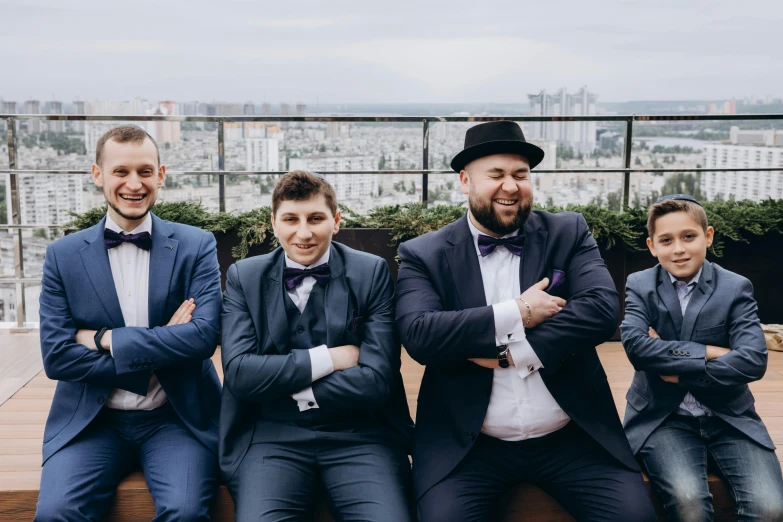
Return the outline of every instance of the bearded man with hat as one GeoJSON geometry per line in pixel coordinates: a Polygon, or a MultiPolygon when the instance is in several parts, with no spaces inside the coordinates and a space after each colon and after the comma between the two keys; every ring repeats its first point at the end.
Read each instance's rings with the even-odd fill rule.
{"type": "Polygon", "coordinates": [[[468,129],[464,149],[455,156],[450,166],[459,174],[463,193],[469,197],[467,215],[448,226],[399,245],[401,263],[397,285],[396,324],[407,352],[426,368],[419,395],[413,451],[413,478],[420,522],[487,520],[504,491],[521,482],[537,484],[579,521],[656,521],[648,492],[623,430],[596,347],[614,334],[619,318],[619,296],[582,214],[534,211],[530,170],[541,162],[545,152],[526,140],[517,122],[493,121],[468,129]]]}

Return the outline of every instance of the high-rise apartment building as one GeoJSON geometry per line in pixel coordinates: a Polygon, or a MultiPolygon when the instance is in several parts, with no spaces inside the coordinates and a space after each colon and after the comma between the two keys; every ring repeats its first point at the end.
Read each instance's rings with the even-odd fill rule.
{"type": "Polygon", "coordinates": [[[246,154],[246,169],[250,171],[276,171],[280,170],[279,159],[279,142],[277,139],[263,138],[245,138],[246,154]]]}
{"type": "MultiPolygon", "coordinates": [[[[24,114],[41,114],[40,101],[36,100],[29,100],[24,103],[24,114]]],[[[26,128],[29,133],[34,133],[36,134],[41,132],[42,126],[40,120],[26,120],[26,128]]]]}
{"type": "MultiPolygon", "coordinates": [[[[179,142],[181,138],[181,122],[159,121],[153,121],[148,124],[148,131],[153,138],[159,143],[172,143],[179,142]]],[[[179,104],[174,101],[160,101],[152,114],[166,116],[174,116],[178,115],[179,104]]]]}
{"type": "MultiPolygon", "coordinates": [[[[701,176],[700,189],[708,200],[719,198],[727,199],[731,196],[738,200],[749,199],[755,201],[769,199],[783,199],[783,175],[779,172],[703,172],[701,176]]],[[[705,168],[783,168],[783,146],[763,146],[724,144],[709,144],[704,146],[705,168]]]]}
{"type": "Polygon", "coordinates": [[[0,113],[7,114],[17,114],[17,102],[13,101],[3,101],[0,109],[0,113]]]}
{"type": "MultiPolygon", "coordinates": [[[[59,101],[50,101],[45,103],[45,113],[52,115],[59,115],[63,114],[63,104],[59,101]]],[[[64,130],[64,121],[50,120],[46,122],[46,129],[51,132],[62,133],[64,130]]]]}
{"type": "MultiPolygon", "coordinates": [[[[314,155],[297,158],[290,158],[288,170],[307,170],[312,172],[331,171],[365,171],[377,169],[377,157],[367,155],[345,156],[323,156],[314,155]]],[[[376,183],[372,174],[326,174],[325,178],[335,189],[338,201],[354,200],[371,196],[376,183]]]]}
{"type": "MultiPolygon", "coordinates": [[[[527,139],[551,140],[556,141],[560,147],[569,147],[584,154],[592,154],[596,146],[596,122],[532,122],[525,127],[531,132],[527,139]]],[[[544,89],[538,94],[528,95],[530,105],[534,116],[582,116],[595,115],[597,95],[589,92],[586,86],[573,94],[567,94],[565,87],[553,94],[548,94],[544,89]]]]}
{"type": "MultiPolygon", "coordinates": [[[[87,115],[87,110],[86,103],[83,101],[73,101],[72,105],[73,109],[73,114],[78,115],[87,115]]],[[[72,132],[83,133],[85,128],[85,121],[71,121],[69,127],[72,132]]]]}

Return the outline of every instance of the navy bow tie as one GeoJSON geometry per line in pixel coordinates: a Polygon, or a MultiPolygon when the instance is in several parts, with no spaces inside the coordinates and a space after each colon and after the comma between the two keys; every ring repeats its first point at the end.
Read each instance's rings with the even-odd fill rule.
{"type": "Polygon", "coordinates": [[[482,257],[485,257],[494,251],[497,246],[504,246],[511,253],[519,257],[522,253],[525,239],[525,235],[520,235],[504,238],[495,238],[487,235],[479,234],[478,237],[478,247],[482,257]]]}
{"type": "Polygon", "coordinates": [[[152,241],[150,233],[145,231],[145,232],[134,234],[126,234],[122,232],[117,232],[107,228],[104,231],[104,243],[107,249],[111,249],[116,247],[125,242],[131,243],[144,250],[149,251],[152,245],[152,241]]]}
{"type": "Polygon", "coordinates": [[[283,272],[286,287],[289,291],[295,288],[307,277],[312,277],[320,284],[324,286],[327,284],[330,278],[330,268],[327,262],[311,269],[302,269],[290,267],[285,267],[283,272]]]}

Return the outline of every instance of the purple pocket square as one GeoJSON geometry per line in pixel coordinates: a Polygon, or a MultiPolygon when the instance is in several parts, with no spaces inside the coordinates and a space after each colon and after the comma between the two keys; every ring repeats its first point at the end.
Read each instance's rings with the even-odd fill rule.
{"type": "Polygon", "coordinates": [[[554,290],[565,282],[566,277],[564,272],[560,270],[554,269],[551,278],[550,284],[545,291],[549,293],[554,290]]]}

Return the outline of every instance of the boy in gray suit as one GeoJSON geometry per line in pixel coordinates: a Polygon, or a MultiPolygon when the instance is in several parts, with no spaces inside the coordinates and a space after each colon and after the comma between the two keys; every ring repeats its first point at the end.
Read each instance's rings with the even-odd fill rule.
{"type": "Polygon", "coordinates": [[[715,234],[701,205],[690,195],[678,194],[662,197],[649,209],[647,246],[660,263],[655,267],[629,276],[626,288],[626,313],[621,328],[623,345],[636,371],[629,391],[624,426],[633,451],[642,463],[671,521],[712,521],[712,506],[707,480],[708,466],[726,481],[737,505],[740,520],[783,521],[783,478],[771,438],[753,406],[754,400],[747,384],[764,376],[767,362],[766,342],[759,322],[751,283],[745,278],[704,259],[715,234]]]}

